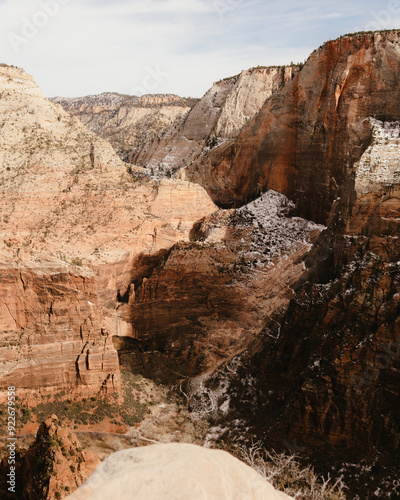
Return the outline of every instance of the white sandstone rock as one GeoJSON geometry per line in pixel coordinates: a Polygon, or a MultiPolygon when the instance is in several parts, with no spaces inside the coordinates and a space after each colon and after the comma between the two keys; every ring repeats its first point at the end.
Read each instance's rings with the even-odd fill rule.
{"type": "Polygon", "coordinates": [[[291,498],[283,493],[277,491],[263,478],[252,469],[226,452],[219,450],[212,450],[189,444],[166,444],[126,450],[114,454],[101,464],[93,475],[74,493],[67,498],[71,500],[223,500],[282,500],[291,498]]]}

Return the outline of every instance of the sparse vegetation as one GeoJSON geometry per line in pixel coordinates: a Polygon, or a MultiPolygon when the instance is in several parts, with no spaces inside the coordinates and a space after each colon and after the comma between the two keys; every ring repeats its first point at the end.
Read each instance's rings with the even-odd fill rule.
{"type": "Polygon", "coordinates": [[[337,40],[341,40],[346,38],[357,37],[361,37],[367,35],[374,35],[380,33],[384,34],[397,33],[400,31],[399,29],[381,29],[383,30],[367,31],[361,31],[350,33],[345,34],[340,36],[336,39],[331,39],[325,42],[319,47],[313,51],[313,53],[317,52],[324,48],[327,44],[334,42],[337,40]]]}
{"type": "MultiPolygon", "coordinates": [[[[17,429],[24,425],[31,421],[33,416],[32,411],[29,407],[23,404],[19,403],[15,408],[16,413],[16,417],[17,429]]],[[[0,434],[3,435],[6,433],[7,423],[7,419],[6,417],[8,408],[7,408],[6,404],[0,404],[0,434]]]]}
{"type": "Polygon", "coordinates": [[[10,68],[14,68],[19,69],[18,67],[13,65],[9,65],[5,63],[0,63],[0,67],[10,68]]]}
{"type": "Polygon", "coordinates": [[[106,308],[110,310],[116,310],[118,305],[116,301],[111,301],[109,302],[105,305],[106,308]]]}
{"type": "MultiPolygon", "coordinates": [[[[287,65],[258,65],[254,67],[251,67],[248,71],[252,72],[252,71],[268,69],[274,69],[283,68],[288,66],[302,69],[305,63],[303,62],[294,63],[292,60],[291,63],[287,65]]],[[[224,78],[215,83],[219,83],[231,81],[232,81],[234,84],[239,77],[241,75],[240,74],[236,75],[224,78]]]]}
{"type": "Polygon", "coordinates": [[[74,266],[82,267],[83,266],[83,262],[81,258],[80,258],[77,257],[72,259],[71,264],[74,266]]]}
{"type": "MultiPolygon", "coordinates": [[[[100,397],[85,398],[79,401],[74,401],[70,399],[65,399],[65,391],[56,395],[49,401],[43,402],[32,408],[23,410],[26,422],[34,416],[38,422],[45,421],[51,414],[56,414],[60,421],[64,424],[71,427],[82,425],[92,425],[97,424],[107,419],[118,425],[127,424],[125,425],[132,426],[141,421],[149,411],[149,402],[142,400],[143,389],[142,378],[126,372],[122,372],[122,383],[123,403],[118,402],[117,393],[106,398],[100,397]]],[[[0,415],[6,409],[0,408],[0,415]]],[[[62,451],[64,455],[67,450],[62,451]]],[[[20,421],[22,424],[22,417],[20,421]]]]}
{"type": "Polygon", "coordinates": [[[398,29],[381,29],[383,30],[369,31],[362,31],[351,33],[346,34],[339,37],[339,39],[341,39],[349,37],[354,37],[367,35],[371,34],[384,33],[398,32],[400,30],[398,29]]]}
{"type": "Polygon", "coordinates": [[[302,500],[345,500],[346,496],[344,490],[344,486],[340,478],[335,482],[328,478],[326,479],[316,474],[313,468],[309,465],[305,466],[301,465],[298,458],[294,455],[287,455],[283,453],[269,452],[264,449],[258,442],[249,448],[241,447],[238,453],[238,457],[249,465],[261,475],[273,484],[275,488],[294,498],[302,500]]]}

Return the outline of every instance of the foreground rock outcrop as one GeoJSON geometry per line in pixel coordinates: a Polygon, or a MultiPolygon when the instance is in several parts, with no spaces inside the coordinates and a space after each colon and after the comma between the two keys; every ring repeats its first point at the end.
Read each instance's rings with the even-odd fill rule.
{"type": "Polygon", "coordinates": [[[132,280],[147,273],[149,266],[179,240],[188,241],[191,228],[198,219],[212,213],[216,207],[201,187],[180,181],[151,181],[132,167],[127,168],[117,156],[109,144],[85,128],[79,120],[66,113],[62,107],[47,100],[31,77],[20,69],[1,66],[0,71],[0,190],[3,202],[0,211],[0,251],[1,269],[0,292],[1,329],[0,364],[0,387],[17,386],[20,397],[33,391],[46,392],[76,389],[92,392],[117,389],[119,376],[118,360],[110,337],[132,327],[121,322],[116,307],[118,298],[124,295],[132,280]]]}
{"type": "Polygon", "coordinates": [[[68,498],[72,500],[116,500],[122,498],[140,500],[157,499],[155,498],[172,499],[238,500],[246,498],[246,500],[269,500],[290,499],[286,494],[277,491],[264,479],[248,466],[224,451],[207,449],[187,444],[170,444],[166,445],[155,445],[118,452],[107,459],[96,471],[84,485],[68,498]]]}
{"type": "Polygon", "coordinates": [[[89,129],[110,142],[123,161],[133,162],[133,158],[140,153],[145,143],[153,140],[160,134],[162,130],[186,115],[197,101],[196,99],[187,99],[174,95],[147,95],[140,97],[111,93],[102,93],[104,94],[73,98],[57,97],[52,99],[53,102],[61,104],[66,111],[78,117],[89,129]]]}
{"type": "Polygon", "coordinates": [[[26,450],[16,450],[15,467],[16,474],[14,491],[10,491],[7,482],[10,467],[5,458],[0,465],[0,491],[2,499],[41,500],[48,500],[65,498],[78,487],[93,473],[101,462],[93,452],[82,448],[78,439],[71,430],[60,426],[58,418],[54,415],[41,424],[34,443],[26,450]]]}

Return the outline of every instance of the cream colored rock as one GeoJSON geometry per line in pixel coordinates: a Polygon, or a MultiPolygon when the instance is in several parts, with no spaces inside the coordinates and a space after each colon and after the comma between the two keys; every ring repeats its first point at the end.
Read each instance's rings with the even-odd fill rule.
{"type": "Polygon", "coordinates": [[[298,68],[294,67],[276,67],[258,68],[244,71],[239,75],[214,83],[211,88],[190,112],[179,127],[175,124],[168,129],[161,138],[145,145],[142,151],[136,158],[138,164],[145,165],[152,169],[175,171],[190,164],[207,147],[211,147],[226,140],[236,138],[244,124],[255,116],[269,97],[287,81],[291,79],[298,68]]]}
{"type": "Polygon", "coordinates": [[[74,98],[57,97],[51,101],[61,104],[66,111],[76,116],[91,130],[111,143],[120,157],[126,161],[132,162],[132,158],[140,151],[143,143],[158,136],[160,131],[188,113],[194,100],[188,100],[175,95],[147,95],[140,97],[111,93],[74,98]]]}
{"type": "Polygon", "coordinates": [[[169,500],[282,500],[291,498],[283,493],[277,491],[265,480],[252,469],[226,452],[219,450],[212,450],[189,444],[166,444],[126,450],[114,454],[101,464],[93,475],[74,493],[67,498],[71,500],[134,500],[154,500],[158,499],[169,500]]]}
{"type": "Polygon", "coordinates": [[[388,188],[394,185],[400,183],[400,122],[388,122],[384,123],[373,118],[369,118],[366,123],[371,125],[373,138],[372,143],[363,154],[359,162],[355,164],[356,172],[356,191],[359,196],[370,192],[377,191],[384,187],[388,188]]]}
{"type": "Polygon", "coordinates": [[[28,74],[23,70],[19,68],[10,66],[0,66],[0,87],[3,89],[7,89],[7,92],[11,92],[13,91],[24,94],[32,96],[36,96],[41,98],[45,97],[43,93],[37,85],[32,76],[28,74]]]}
{"type": "Polygon", "coordinates": [[[178,240],[188,238],[188,230],[197,219],[214,211],[215,207],[203,189],[191,184],[171,181],[153,182],[135,176],[136,170],[130,175],[109,144],[85,128],[79,120],[68,115],[61,107],[45,99],[30,77],[17,69],[13,80],[11,68],[1,68],[2,81],[0,107],[0,191],[3,202],[0,211],[0,230],[4,239],[19,248],[27,248],[54,254],[69,261],[83,259],[97,263],[124,260],[130,252],[155,252],[162,248],[168,248],[178,240]]]}
{"type": "Polygon", "coordinates": [[[289,66],[285,67],[269,67],[243,71],[239,76],[234,87],[228,96],[225,102],[215,128],[215,134],[220,137],[229,138],[233,138],[237,137],[243,125],[256,115],[267,99],[287,81],[289,81],[297,70],[297,66],[289,66]]]}

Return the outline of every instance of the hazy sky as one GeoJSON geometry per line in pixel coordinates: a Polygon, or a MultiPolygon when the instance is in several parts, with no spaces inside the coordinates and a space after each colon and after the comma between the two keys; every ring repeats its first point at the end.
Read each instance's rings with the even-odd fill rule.
{"type": "Polygon", "coordinates": [[[242,70],[259,65],[283,64],[301,61],[326,40],[354,31],[400,27],[400,0],[320,0],[314,1],[292,0],[287,1],[247,0],[0,0],[0,61],[21,67],[33,75],[47,96],[78,96],[110,91],[132,94],[155,93],[170,93],[199,97],[218,79],[236,74],[242,70]]]}

